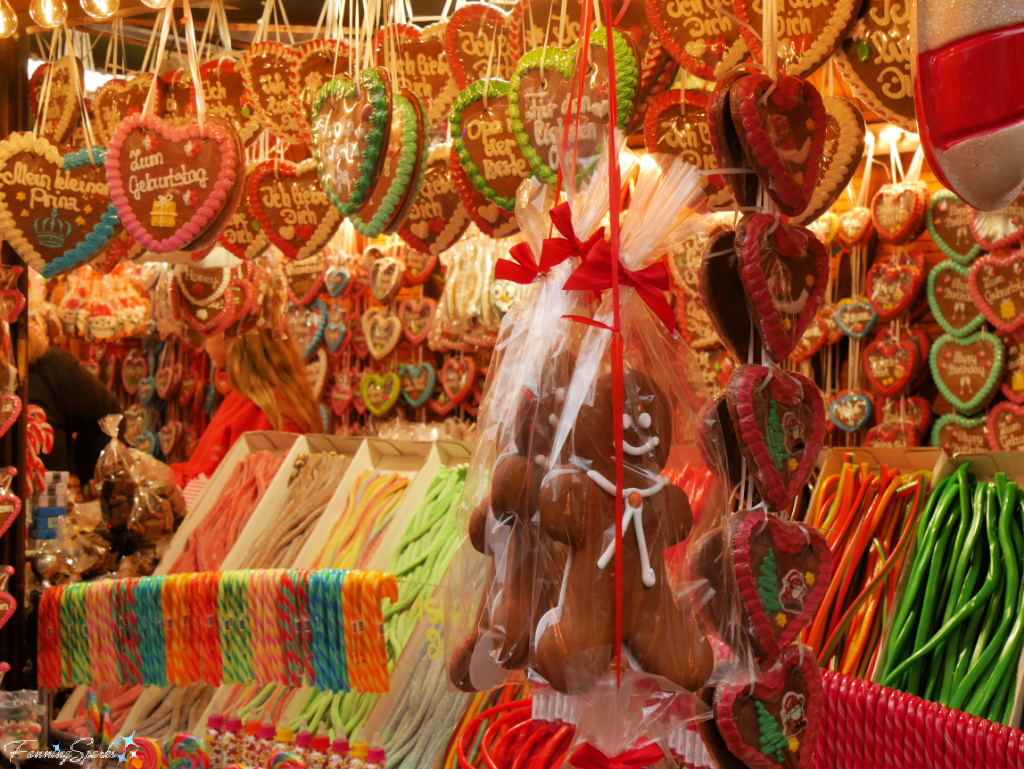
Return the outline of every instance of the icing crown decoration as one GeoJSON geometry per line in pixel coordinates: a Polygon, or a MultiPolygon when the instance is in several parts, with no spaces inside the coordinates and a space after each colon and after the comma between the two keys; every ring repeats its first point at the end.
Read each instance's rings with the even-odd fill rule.
{"type": "Polygon", "coordinates": [[[33,225],[36,232],[39,244],[47,248],[61,248],[64,244],[66,239],[71,233],[71,225],[59,219],[57,209],[53,209],[50,218],[39,218],[35,220],[33,225]]]}

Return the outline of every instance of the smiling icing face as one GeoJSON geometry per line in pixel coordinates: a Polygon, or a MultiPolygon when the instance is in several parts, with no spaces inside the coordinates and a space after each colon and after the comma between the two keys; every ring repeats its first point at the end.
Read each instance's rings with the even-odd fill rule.
{"type": "MultiPolygon", "coordinates": [[[[623,437],[624,487],[646,488],[656,481],[668,458],[672,442],[672,411],[668,398],[649,376],[626,369],[623,379],[623,437]]],[[[598,380],[592,400],[582,405],[576,422],[573,447],[577,463],[586,470],[594,470],[611,481],[615,476],[615,439],[612,420],[612,378],[607,374],[598,380]]]]}

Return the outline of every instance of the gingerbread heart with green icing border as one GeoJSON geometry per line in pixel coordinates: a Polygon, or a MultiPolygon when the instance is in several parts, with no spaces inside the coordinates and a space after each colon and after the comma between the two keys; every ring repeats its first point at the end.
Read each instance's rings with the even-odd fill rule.
{"type": "Polygon", "coordinates": [[[973,333],[985,322],[984,315],[978,311],[971,294],[968,267],[950,259],[935,266],[928,275],[926,292],[930,308],[936,321],[945,332],[953,336],[963,336],[973,333]]]}
{"type": "Polygon", "coordinates": [[[982,250],[980,245],[976,242],[971,231],[969,214],[970,206],[959,198],[955,193],[947,190],[936,191],[931,197],[927,217],[927,228],[936,246],[954,262],[963,265],[969,264],[982,250]]]}
{"type": "Polygon", "coordinates": [[[773,658],[798,638],[800,631],[809,625],[828,589],[832,571],[831,551],[824,537],[818,530],[803,524],[782,520],[762,510],[747,513],[738,524],[733,542],[736,582],[747,616],[748,628],[763,657],[773,658]]]}
{"type": "Polygon", "coordinates": [[[719,686],[714,695],[714,722],[729,752],[751,769],[809,769],[824,711],[822,679],[815,655],[810,649],[798,644],[787,647],[777,658],[761,668],[753,685],[744,677],[742,683],[719,686]]]}
{"type": "Polygon", "coordinates": [[[423,153],[427,128],[422,103],[416,95],[407,90],[394,95],[388,144],[380,174],[363,207],[358,213],[348,217],[357,232],[367,238],[375,238],[385,231],[397,216],[410,195],[415,198],[423,181],[425,169],[425,160],[423,153]]]}
{"type": "Polygon", "coordinates": [[[744,365],[734,371],[727,390],[727,403],[739,441],[741,450],[760,494],[773,509],[785,511],[800,492],[810,475],[824,434],[825,408],[822,396],[814,382],[797,373],[771,370],[764,366],[744,365]]]}
{"type": "Polygon", "coordinates": [[[354,81],[346,77],[336,78],[321,88],[313,105],[312,132],[318,173],[326,196],[345,217],[361,212],[378,177],[383,160],[382,155],[388,145],[391,117],[391,87],[388,73],[381,68],[363,69],[354,81]],[[332,127],[339,120],[342,125],[332,127]]]}
{"type": "Polygon", "coordinates": [[[466,179],[489,200],[510,212],[515,212],[516,192],[522,180],[531,175],[531,168],[516,137],[509,115],[509,84],[500,80],[493,79],[474,82],[459,93],[454,102],[451,117],[452,150],[457,154],[466,179]]]}
{"type": "MultiPolygon", "coordinates": [[[[509,85],[509,113],[515,134],[523,155],[541,180],[550,184],[557,183],[559,163],[558,153],[563,137],[563,127],[567,121],[572,124],[569,137],[578,136],[578,143],[569,149],[575,152],[577,180],[591,171],[601,153],[610,113],[607,51],[609,30],[600,27],[590,35],[591,49],[587,56],[591,71],[582,86],[584,110],[579,116],[575,114],[578,92],[570,98],[579,50],[579,42],[566,50],[543,46],[524,54],[517,65],[509,85]]],[[[616,85],[617,127],[626,131],[631,117],[639,75],[636,55],[627,37],[617,30],[612,35],[616,85]]]]}
{"type": "Polygon", "coordinates": [[[960,338],[944,335],[934,342],[931,349],[929,360],[933,378],[940,392],[955,409],[963,414],[970,415],[984,408],[995,394],[1003,374],[1005,355],[1005,348],[1002,341],[993,334],[982,331],[960,338]]]}
{"type": "Polygon", "coordinates": [[[65,153],[47,138],[29,133],[12,133],[0,145],[0,233],[24,262],[48,279],[65,273],[87,262],[106,248],[122,231],[121,222],[109,195],[105,167],[107,150],[101,146],[65,153]]]}
{"type": "Polygon", "coordinates": [[[975,261],[970,269],[968,277],[971,297],[983,315],[1002,334],[1012,333],[1024,325],[1024,253],[1016,251],[1010,254],[989,254],[975,261]]]}
{"type": "Polygon", "coordinates": [[[987,436],[987,418],[983,415],[976,417],[967,417],[954,413],[950,413],[938,418],[933,426],[931,434],[931,445],[942,448],[947,454],[984,452],[990,448],[987,436]]]}
{"type": "Polygon", "coordinates": [[[363,375],[360,384],[360,393],[367,409],[375,416],[381,417],[389,411],[396,403],[401,392],[401,381],[398,374],[394,373],[384,374],[368,373],[363,375]]]}
{"type": "Polygon", "coordinates": [[[433,365],[428,362],[422,362],[418,364],[404,364],[399,367],[398,373],[401,380],[401,396],[404,402],[414,408],[419,408],[425,405],[433,392],[436,381],[436,371],[433,365]]]}

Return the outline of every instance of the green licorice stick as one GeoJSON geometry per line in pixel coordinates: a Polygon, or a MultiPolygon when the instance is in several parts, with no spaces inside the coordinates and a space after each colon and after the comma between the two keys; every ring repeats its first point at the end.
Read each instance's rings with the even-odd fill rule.
{"type": "MultiPolygon", "coordinates": [[[[998,556],[998,544],[993,538],[989,542],[989,571],[979,592],[949,619],[929,641],[904,660],[886,676],[883,685],[889,685],[896,675],[918,664],[926,655],[931,653],[938,645],[946,641],[952,631],[967,617],[980,609],[990,598],[1001,578],[1003,566],[998,556]]],[[[994,522],[995,513],[993,504],[986,503],[986,515],[992,517],[994,522]]],[[[994,531],[994,526],[990,524],[989,529],[994,531]]],[[[987,498],[992,496],[986,493],[987,498]]]]}
{"type": "MultiPolygon", "coordinates": [[[[958,649],[956,666],[954,673],[953,685],[950,692],[950,698],[968,672],[971,653],[971,648],[965,644],[962,648],[958,649]]],[[[984,618],[984,612],[978,611],[970,617],[965,626],[965,630],[962,637],[966,639],[976,638],[984,618]]],[[[972,589],[980,577],[980,564],[984,558],[985,543],[980,537],[976,547],[977,551],[975,563],[979,564],[979,568],[970,569],[968,576],[972,589]]],[[[974,592],[965,592],[965,600],[969,600],[974,597],[974,592]]]]}
{"type": "Polygon", "coordinates": [[[970,528],[970,498],[966,473],[958,470],[956,476],[959,500],[959,513],[957,534],[953,548],[952,555],[947,565],[946,587],[942,603],[947,607],[942,621],[946,621],[951,613],[955,596],[958,592],[963,580],[963,574],[961,567],[962,555],[966,546],[967,535],[970,528]]]}
{"type": "Polygon", "coordinates": [[[1002,677],[988,711],[985,717],[989,720],[1007,726],[1012,717],[1014,701],[1013,697],[1016,681],[1014,676],[1007,675],[1002,677]],[[1007,712],[1007,701],[1009,701],[1009,712],[1007,712]]]}

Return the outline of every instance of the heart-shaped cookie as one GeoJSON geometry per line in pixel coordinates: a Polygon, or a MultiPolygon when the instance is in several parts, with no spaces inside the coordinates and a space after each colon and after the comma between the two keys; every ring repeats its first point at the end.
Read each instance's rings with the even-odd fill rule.
{"type": "Polygon", "coordinates": [[[11,394],[0,397],[0,437],[4,436],[16,422],[22,410],[22,402],[19,396],[11,394]]]}
{"type": "Polygon", "coordinates": [[[270,128],[271,132],[286,143],[304,141],[305,134],[292,101],[290,87],[293,68],[299,60],[299,53],[294,49],[275,41],[264,41],[249,47],[236,66],[242,76],[245,90],[245,103],[251,106],[260,123],[270,128]]]}
{"type": "Polygon", "coordinates": [[[84,67],[81,60],[73,56],[63,56],[53,66],[43,65],[37,69],[33,76],[30,92],[35,98],[37,104],[41,101],[48,76],[49,88],[48,100],[44,110],[41,106],[36,112],[37,118],[45,120],[40,127],[40,133],[59,145],[69,141],[79,123],[81,112],[78,94],[84,91],[84,67]]]}
{"type": "Polygon", "coordinates": [[[432,397],[427,400],[427,407],[434,413],[440,416],[445,416],[452,412],[458,404],[449,397],[443,390],[438,390],[436,397],[432,397]]]}
{"type": "Polygon", "coordinates": [[[131,236],[152,253],[167,253],[183,250],[195,241],[222,215],[230,214],[229,205],[239,179],[240,160],[236,138],[225,125],[208,120],[201,126],[196,122],[172,126],[156,116],[130,116],[119,124],[112,139],[106,160],[106,172],[112,201],[122,222],[131,236]]]}
{"type": "Polygon", "coordinates": [[[317,295],[323,285],[326,263],[326,257],[322,251],[308,257],[291,261],[285,263],[285,273],[288,289],[289,300],[295,305],[304,306],[310,303],[317,295]]]}
{"type": "Polygon", "coordinates": [[[380,417],[387,413],[396,404],[401,391],[401,381],[396,373],[384,374],[367,373],[363,375],[360,384],[360,392],[367,409],[375,416],[380,417]]]}
{"type": "Polygon", "coordinates": [[[332,409],[337,416],[341,417],[352,404],[354,396],[352,388],[346,384],[337,383],[332,387],[330,396],[332,409]]]}
{"type": "Polygon", "coordinates": [[[835,305],[824,305],[818,309],[817,317],[824,322],[827,328],[827,344],[831,345],[836,343],[843,337],[844,333],[843,329],[839,326],[835,319],[836,309],[835,305]]]}
{"type": "Polygon", "coordinates": [[[160,75],[164,88],[164,108],[163,117],[172,123],[183,119],[188,115],[189,110],[195,103],[194,94],[192,88],[190,74],[180,70],[169,70],[160,75]]]}
{"type": "Polygon", "coordinates": [[[351,340],[346,319],[347,313],[346,309],[339,304],[331,303],[328,312],[327,322],[324,332],[324,340],[330,354],[335,357],[340,356],[351,340]]]}
{"type": "MultiPolygon", "coordinates": [[[[153,82],[153,74],[141,73],[129,79],[116,78],[109,80],[97,89],[92,101],[91,123],[96,139],[101,145],[108,145],[119,123],[130,115],[141,115],[153,82]]],[[[153,114],[163,115],[164,83],[158,77],[154,95],[153,114]]]]}
{"type": "Polygon", "coordinates": [[[11,133],[0,145],[0,233],[25,262],[48,279],[70,271],[93,258],[110,244],[122,231],[118,215],[110,201],[105,169],[106,149],[94,147],[65,154],[47,138],[26,133],[11,133]]]}
{"type": "Polygon", "coordinates": [[[883,395],[890,396],[898,395],[908,387],[917,370],[921,355],[917,346],[908,338],[896,339],[881,335],[864,348],[863,361],[865,374],[872,389],[883,395]]]}
{"type": "Polygon", "coordinates": [[[352,350],[358,358],[365,359],[369,357],[369,347],[363,330],[361,324],[356,324],[350,330],[350,342],[352,350]]]}
{"type": "Polygon", "coordinates": [[[969,207],[968,216],[971,231],[980,247],[987,251],[993,251],[1016,243],[1024,239],[1024,197],[1019,197],[1006,207],[995,211],[982,211],[969,207]]]}
{"type": "Polygon", "coordinates": [[[455,11],[448,20],[444,37],[444,45],[447,62],[453,78],[460,89],[464,89],[474,82],[485,79],[489,73],[495,78],[506,81],[511,77],[514,65],[509,52],[511,26],[508,16],[496,7],[482,3],[470,2],[455,11]]]}
{"type": "Polygon", "coordinates": [[[24,268],[19,265],[0,265],[0,320],[9,324],[14,322],[20,315],[26,304],[25,296],[17,287],[18,280],[24,268]]]}
{"type": "MultiPolygon", "coordinates": [[[[655,98],[647,109],[644,121],[644,141],[648,152],[675,155],[690,163],[699,170],[708,171],[719,168],[711,140],[707,114],[708,97],[705,93],[683,89],[665,91],[655,98]]],[[[703,178],[702,188],[705,194],[709,208],[725,207],[730,204],[732,197],[723,177],[711,174],[703,178]]]]}
{"type": "Polygon", "coordinates": [[[751,346],[751,335],[754,334],[754,355],[758,353],[761,343],[751,327],[751,319],[743,289],[740,267],[740,260],[735,247],[736,233],[730,229],[719,232],[707,240],[707,244],[697,272],[697,291],[716,334],[738,359],[746,359],[751,346]]]}
{"type": "Polygon", "coordinates": [[[402,337],[402,322],[398,317],[386,314],[382,308],[373,308],[365,311],[361,319],[361,326],[371,355],[378,360],[387,356],[395,349],[402,337]]]}
{"type": "Polygon", "coordinates": [[[133,395],[138,393],[142,379],[148,376],[149,368],[148,361],[136,350],[129,353],[125,358],[122,364],[121,371],[121,376],[123,387],[128,394],[133,395]]]}
{"type": "Polygon", "coordinates": [[[1024,253],[1016,251],[1011,254],[990,254],[976,260],[970,268],[969,277],[970,292],[974,303],[984,316],[1000,333],[1011,333],[1024,326],[1024,253]]]}
{"type": "Polygon", "coordinates": [[[856,206],[840,215],[838,221],[838,231],[836,237],[842,249],[848,252],[859,246],[867,245],[875,234],[870,210],[866,207],[856,206]]]}
{"type": "Polygon", "coordinates": [[[927,227],[936,246],[952,260],[962,265],[969,264],[981,251],[981,247],[974,239],[970,225],[970,207],[953,192],[946,190],[939,190],[931,196],[927,218],[927,227]]]}
{"type": "Polygon", "coordinates": [[[865,446],[872,448],[913,448],[919,446],[921,441],[919,432],[914,425],[908,422],[902,423],[889,423],[877,425],[869,429],[865,436],[865,446]]]}
{"type": "Polygon", "coordinates": [[[737,526],[733,547],[736,581],[756,647],[770,660],[797,639],[801,630],[808,626],[828,589],[832,571],[832,557],[828,543],[818,530],[803,524],[784,521],[764,511],[749,511],[737,526]]]}
{"type": "MultiPolygon", "coordinates": [[[[207,113],[225,120],[234,128],[241,142],[246,145],[251,143],[263,127],[255,110],[244,100],[245,84],[244,78],[234,59],[222,57],[208,62],[200,67],[199,72],[207,113]]],[[[192,115],[196,112],[195,83],[190,81],[191,93],[186,114],[192,115]]]]}
{"type": "Polygon", "coordinates": [[[349,279],[349,273],[347,267],[335,266],[329,266],[326,270],[324,276],[324,286],[332,298],[337,298],[343,294],[348,285],[349,279]]]}
{"type": "Polygon", "coordinates": [[[213,336],[224,331],[246,313],[254,300],[252,285],[242,277],[242,273],[226,268],[203,268],[192,265],[175,265],[171,282],[171,299],[176,318],[184,320],[192,330],[204,336],[213,336]]]}
{"type": "Polygon", "coordinates": [[[331,240],[341,224],[342,216],[326,197],[318,180],[316,160],[309,159],[296,164],[283,160],[268,160],[255,167],[250,173],[246,184],[248,209],[270,241],[289,259],[302,260],[322,250],[331,240]]]}
{"type": "Polygon", "coordinates": [[[490,79],[473,83],[459,93],[453,105],[451,118],[452,148],[459,158],[464,178],[489,200],[510,212],[515,212],[516,192],[522,180],[530,176],[532,172],[513,131],[509,113],[509,85],[501,80],[490,79]]]}
{"type": "Polygon", "coordinates": [[[873,400],[868,393],[845,391],[841,391],[829,406],[829,418],[834,425],[845,432],[851,433],[856,432],[866,425],[873,413],[873,400]]]}
{"type": "Polygon", "coordinates": [[[733,229],[734,216],[728,213],[717,213],[709,216],[705,224],[680,244],[668,252],[665,257],[674,287],[679,288],[692,295],[697,294],[699,290],[701,263],[711,239],[733,229]]]}
{"type": "Polygon", "coordinates": [[[930,308],[936,321],[946,333],[955,336],[964,336],[976,331],[985,321],[984,315],[978,311],[971,294],[968,268],[954,261],[948,260],[935,266],[928,275],[927,288],[927,295],[930,308]]]}
{"type": "Polygon", "coordinates": [[[824,434],[825,416],[824,402],[816,384],[800,374],[774,371],[762,366],[746,365],[738,368],[734,373],[727,389],[728,406],[742,451],[759,492],[773,509],[785,511],[800,492],[810,475],[824,434]]]}
{"type": "MultiPolygon", "coordinates": [[[[859,0],[839,0],[835,2],[817,4],[788,3],[777,6],[776,27],[778,31],[775,54],[778,72],[804,78],[820,67],[841,45],[851,26],[856,20],[861,4],[859,0]]],[[[742,25],[740,31],[749,47],[755,61],[764,63],[763,46],[760,36],[763,23],[763,3],[756,0],[733,0],[733,8],[742,25]]]]}
{"type": "Polygon", "coordinates": [[[709,98],[707,112],[708,134],[718,168],[734,169],[732,173],[722,175],[736,204],[742,208],[754,207],[758,202],[760,184],[758,177],[746,156],[733,115],[731,93],[743,75],[743,71],[734,71],[717,83],[709,98]]]}
{"type": "Polygon", "coordinates": [[[857,339],[862,339],[871,331],[878,319],[878,315],[871,303],[864,299],[856,300],[845,298],[836,306],[835,319],[837,324],[847,336],[857,339]]]}
{"type": "Polygon", "coordinates": [[[1003,374],[1005,351],[1002,341],[995,335],[981,331],[961,338],[944,335],[933,343],[929,359],[933,378],[941,394],[962,414],[970,415],[984,408],[996,393],[1003,374]]]}
{"type": "Polygon", "coordinates": [[[722,739],[730,752],[750,769],[809,769],[824,712],[821,674],[812,650],[798,645],[788,647],[775,659],[761,669],[754,684],[747,682],[720,686],[714,693],[714,720],[722,739]]]}
{"type": "MultiPolygon", "coordinates": [[[[157,395],[164,400],[169,400],[177,391],[182,375],[181,363],[170,365],[165,365],[158,370],[155,378],[157,395]]],[[[152,424],[147,421],[147,425],[152,424]]]]}
{"type": "Polygon", "coordinates": [[[879,416],[878,423],[883,424],[910,422],[919,433],[923,433],[930,420],[931,412],[928,401],[920,396],[904,396],[900,398],[886,398],[881,401],[878,411],[879,416]]]}
{"type": "Polygon", "coordinates": [[[952,413],[943,416],[936,420],[931,433],[931,445],[942,448],[948,455],[952,456],[958,453],[974,453],[987,451],[990,447],[988,441],[987,419],[984,415],[972,418],[952,413]]]}
{"type": "Polygon", "coordinates": [[[1005,349],[1005,375],[1000,387],[1004,395],[1015,403],[1024,403],[1024,338],[1019,334],[1003,337],[1005,349]]]}
{"type": "Polygon", "coordinates": [[[493,239],[501,239],[519,231],[518,220],[514,214],[487,200],[483,193],[479,191],[465,178],[457,153],[451,152],[449,156],[449,176],[460,198],[463,207],[472,222],[477,225],[481,232],[493,239]]]}
{"type": "MultiPolygon", "coordinates": [[[[830,211],[826,211],[817,218],[806,225],[815,235],[825,245],[826,249],[830,249],[837,236],[839,228],[839,219],[837,215],[830,211]]],[[[808,211],[814,205],[812,200],[812,204],[808,211]]]]}
{"type": "Polygon", "coordinates": [[[0,536],[2,536],[10,529],[21,510],[21,501],[19,497],[11,493],[0,493],[0,536]]]}
{"type": "Polygon", "coordinates": [[[369,276],[369,284],[370,290],[376,300],[383,305],[388,305],[393,301],[401,288],[404,272],[404,265],[397,257],[385,254],[381,249],[375,246],[369,246],[363,254],[364,265],[369,276]]]}
{"type": "Polygon", "coordinates": [[[398,372],[401,382],[401,397],[408,405],[414,408],[420,408],[425,404],[433,392],[436,381],[436,372],[433,365],[427,362],[416,364],[404,364],[398,368],[398,372]]]}
{"type": "Polygon", "coordinates": [[[166,457],[176,448],[182,435],[183,427],[181,422],[177,420],[172,420],[164,425],[159,431],[159,442],[162,453],[166,457]]]}
{"type": "Polygon", "coordinates": [[[440,381],[443,391],[454,404],[458,404],[467,397],[475,382],[476,370],[475,361],[470,357],[447,357],[440,373],[440,381]]]}
{"type": "Polygon", "coordinates": [[[436,300],[424,297],[405,299],[398,305],[398,316],[401,321],[402,329],[406,339],[414,346],[423,343],[429,334],[437,307],[436,300]]]}
{"type": "Polygon", "coordinates": [[[200,381],[196,373],[194,371],[185,374],[182,378],[178,393],[178,403],[179,407],[184,408],[188,407],[193,401],[198,391],[200,381]]]}
{"type": "Polygon", "coordinates": [[[822,96],[826,114],[825,140],[817,180],[810,202],[804,212],[792,219],[794,224],[806,224],[814,221],[825,212],[830,209],[846,188],[857,171],[864,153],[866,126],[861,110],[850,101],[832,96],[822,96]]]}
{"type": "Polygon", "coordinates": [[[828,341],[828,327],[824,320],[815,317],[807,327],[790,354],[790,359],[798,363],[809,359],[816,353],[822,349],[828,341]]]}
{"type": "Polygon", "coordinates": [[[815,316],[822,301],[829,276],[829,258],[822,243],[807,229],[784,224],[775,216],[768,214],[756,214],[740,220],[736,234],[736,251],[740,260],[743,287],[755,325],[770,356],[777,362],[787,358],[815,316]]]}
{"type": "Polygon", "coordinates": [[[450,145],[437,145],[431,149],[427,159],[423,182],[397,234],[414,250],[406,255],[407,269],[407,282],[411,285],[423,282],[435,266],[437,256],[457,241],[468,228],[471,221],[449,172],[449,157],[450,145]]]}
{"type": "Polygon", "coordinates": [[[380,30],[376,35],[377,61],[402,73],[404,85],[424,103],[426,122],[431,125],[441,125],[448,118],[452,101],[458,92],[459,87],[449,66],[445,49],[446,22],[442,21],[422,29],[409,24],[392,24],[380,30]]]}
{"type": "Polygon", "coordinates": [[[381,68],[363,69],[355,80],[339,77],[324,85],[318,93],[311,112],[313,141],[322,188],[329,199],[344,217],[360,212],[377,180],[386,148],[391,119],[391,92],[389,74],[381,68]]]}
{"type": "Polygon", "coordinates": [[[987,418],[987,439],[989,447],[994,451],[1018,451],[1024,448],[1024,406],[1009,402],[1003,402],[992,408],[987,418]]]}
{"type": "MultiPolygon", "coordinates": [[[[605,27],[590,33],[589,71],[573,93],[574,74],[579,53],[576,43],[567,50],[551,47],[539,47],[524,54],[517,64],[509,86],[508,113],[521,151],[539,179],[550,184],[556,184],[559,168],[559,149],[563,140],[563,127],[568,120],[577,132],[573,148],[575,163],[572,175],[578,182],[580,175],[587,176],[599,157],[607,134],[610,110],[608,54],[609,32],[605,27]]],[[[630,120],[639,74],[636,56],[628,39],[616,30],[611,36],[614,53],[618,128],[625,130],[630,120]]]]}
{"type": "Polygon", "coordinates": [[[765,190],[784,215],[793,216],[803,213],[810,204],[817,181],[824,148],[827,119],[824,104],[817,90],[809,82],[788,76],[780,77],[777,82],[762,74],[749,74],[738,79],[729,91],[731,118],[749,164],[757,174],[765,190]]]}
{"type": "Polygon", "coordinates": [[[695,350],[706,350],[722,346],[722,341],[713,326],[711,320],[698,296],[689,295],[684,292],[681,296],[677,297],[676,312],[678,318],[680,332],[687,344],[695,350]]]}
{"type": "Polygon", "coordinates": [[[689,72],[704,80],[716,80],[739,64],[749,52],[729,4],[724,2],[689,4],[671,0],[646,0],[645,5],[653,32],[677,62],[689,72]]]}
{"type": "Polygon", "coordinates": [[[872,223],[879,238],[885,242],[895,244],[904,244],[917,238],[924,229],[929,200],[929,193],[926,183],[918,181],[882,185],[871,200],[872,223]]]}
{"type": "Polygon", "coordinates": [[[867,272],[867,290],[870,303],[877,313],[880,320],[887,321],[897,317],[910,308],[916,299],[924,283],[922,271],[912,264],[895,264],[891,262],[877,262],[867,272]]]}
{"type": "MultiPolygon", "coordinates": [[[[258,220],[251,214],[248,206],[243,202],[236,206],[230,217],[226,221],[224,226],[217,239],[218,243],[239,258],[248,261],[254,259],[265,251],[270,246],[270,241],[265,230],[261,226],[258,220]]],[[[257,164],[248,164],[247,169],[247,178],[257,168],[257,164]]]]}
{"type": "Polygon", "coordinates": [[[304,141],[308,144],[312,145],[312,131],[311,112],[319,90],[339,74],[348,73],[351,51],[347,43],[340,39],[315,39],[296,48],[297,56],[293,61],[289,77],[289,93],[295,115],[304,141]]]}
{"type": "Polygon", "coordinates": [[[149,376],[140,380],[138,391],[139,400],[143,405],[148,406],[152,401],[155,394],[156,383],[154,376],[149,376]]]}
{"type": "Polygon", "coordinates": [[[322,338],[326,324],[328,311],[325,303],[321,300],[316,300],[306,307],[290,307],[287,316],[288,333],[301,353],[304,360],[308,360],[313,353],[322,338]]]}

